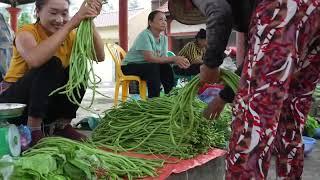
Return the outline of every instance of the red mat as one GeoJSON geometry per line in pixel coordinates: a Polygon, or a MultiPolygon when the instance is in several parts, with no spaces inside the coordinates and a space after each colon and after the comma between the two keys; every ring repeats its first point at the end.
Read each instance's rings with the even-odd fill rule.
{"type": "Polygon", "coordinates": [[[166,159],[167,160],[165,161],[170,163],[165,163],[163,167],[162,168],[158,170],[158,177],[150,177],[142,179],[144,180],[163,180],[170,176],[171,174],[184,172],[207,163],[208,162],[214,159],[222,156],[225,155],[226,151],[219,149],[210,149],[207,153],[199,155],[195,157],[190,159],[180,160],[176,158],[172,158],[166,159]]]}
{"type": "MultiPolygon", "coordinates": [[[[140,154],[132,152],[123,152],[118,154],[120,154],[129,156],[134,157],[136,157],[148,159],[161,159],[165,160],[164,166],[157,171],[158,175],[157,177],[149,177],[141,179],[143,180],[164,180],[172,174],[175,173],[180,173],[189,170],[207,163],[208,162],[214,159],[222,156],[225,155],[226,151],[225,150],[217,149],[210,149],[208,152],[194,157],[195,158],[181,160],[177,158],[173,157],[169,157],[165,155],[150,155],[140,154]]],[[[103,148],[101,148],[107,151],[109,151],[107,149],[103,148]]]]}

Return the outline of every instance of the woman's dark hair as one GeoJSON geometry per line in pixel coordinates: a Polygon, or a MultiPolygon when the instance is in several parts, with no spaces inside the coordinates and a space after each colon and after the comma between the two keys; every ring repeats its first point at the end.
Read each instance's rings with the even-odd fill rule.
{"type": "Polygon", "coordinates": [[[151,12],[148,16],[148,27],[146,28],[150,29],[149,21],[151,21],[152,22],[157,14],[159,13],[163,13],[164,12],[157,10],[155,10],[151,12]]]}
{"type": "Polygon", "coordinates": [[[206,39],[206,30],[204,29],[200,29],[196,36],[194,37],[197,39],[206,39]]]}
{"type": "MultiPolygon", "coordinates": [[[[35,2],[36,10],[41,10],[43,7],[48,1],[49,0],[36,0],[35,2]]],[[[68,3],[70,6],[70,0],[66,0],[68,3]]],[[[40,20],[38,16],[37,21],[38,23],[40,20]]]]}

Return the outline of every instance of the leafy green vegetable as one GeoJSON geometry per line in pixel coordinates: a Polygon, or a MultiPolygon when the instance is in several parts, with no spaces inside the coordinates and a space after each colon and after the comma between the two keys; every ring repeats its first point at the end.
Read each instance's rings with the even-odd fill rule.
{"type": "Polygon", "coordinates": [[[307,119],[305,126],[305,131],[306,131],[308,136],[313,137],[315,135],[317,127],[318,128],[320,128],[320,124],[318,122],[315,118],[316,117],[313,117],[309,115],[308,114],[307,119]]]}
{"type": "Polygon", "coordinates": [[[72,179],[86,179],[87,177],[85,172],[81,169],[80,169],[74,165],[68,162],[64,165],[64,169],[65,175],[72,179]]]}
{"type": "Polygon", "coordinates": [[[138,158],[124,156],[101,150],[87,143],[82,143],[59,137],[42,138],[39,143],[32,148],[24,152],[22,157],[21,157],[14,163],[15,167],[13,175],[13,179],[38,180],[45,180],[50,179],[54,180],[67,179],[88,179],[88,180],[101,178],[108,179],[123,179],[127,177],[129,179],[134,179],[147,176],[156,176],[156,168],[163,166],[163,160],[149,160],[138,158]]]}
{"type": "Polygon", "coordinates": [[[16,164],[16,166],[21,166],[22,169],[28,170],[32,170],[37,172],[42,175],[48,174],[50,172],[57,170],[57,165],[55,160],[51,155],[47,154],[36,154],[36,155],[29,157],[24,158],[26,159],[20,159],[16,164]]]}
{"type": "Polygon", "coordinates": [[[14,163],[10,162],[6,162],[0,161],[0,169],[8,167],[12,165],[14,165],[14,163]]]}

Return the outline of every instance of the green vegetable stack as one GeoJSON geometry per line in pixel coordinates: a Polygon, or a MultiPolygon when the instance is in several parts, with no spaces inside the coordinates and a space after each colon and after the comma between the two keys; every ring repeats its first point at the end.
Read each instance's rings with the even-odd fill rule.
{"type": "Polygon", "coordinates": [[[163,154],[175,156],[181,158],[189,158],[201,153],[208,151],[209,148],[214,147],[225,148],[230,133],[229,126],[231,119],[231,113],[230,108],[226,108],[219,119],[214,121],[209,121],[203,118],[201,113],[206,105],[195,97],[198,91],[199,79],[200,78],[196,77],[183,88],[173,93],[169,96],[154,98],[147,101],[130,101],[122,104],[118,107],[107,111],[105,116],[98,126],[94,131],[92,135],[92,141],[98,146],[103,146],[118,151],[133,151],[146,154],[163,154]]]}
{"type": "Polygon", "coordinates": [[[14,164],[14,171],[10,179],[28,180],[32,180],[36,179],[41,180],[56,180],[73,179],[71,180],[86,179],[90,180],[93,179],[135,179],[148,176],[156,176],[155,170],[163,165],[163,161],[157,160],[147,160],[139,158],[129,157],[112,153],[97,149],[89,145],[82,144],[68,139],[56,137],[49,137],[41,140],[38,144],[28,151],[24,153],[22,157],[17,160],[14,164]]]}

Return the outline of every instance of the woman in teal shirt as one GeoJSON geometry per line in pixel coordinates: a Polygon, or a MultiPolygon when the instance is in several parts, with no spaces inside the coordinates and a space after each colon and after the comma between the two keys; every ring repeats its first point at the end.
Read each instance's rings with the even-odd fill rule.
{"type": "Polygon", "coordinates": [[[157,97],[160,95],[160,85],[162,84],[164,88],[165,93],[169,93],[174,86],[173,72],[170,64],[173,63],[177,65],[182,68],[188,68],[190,64],[187,58],[180,56],[167,57],[168,45],[167,37],[161,33],[167,28],[166,17],[164,13],[160,11],[154,11],[149,14],[148,19],[148,28],[141,32],[136,39],[133,45],[128,52],[122,64],[122,70],[125,75],[136,75],[147,82],[148,92],[148,98],[157,97]]]}

